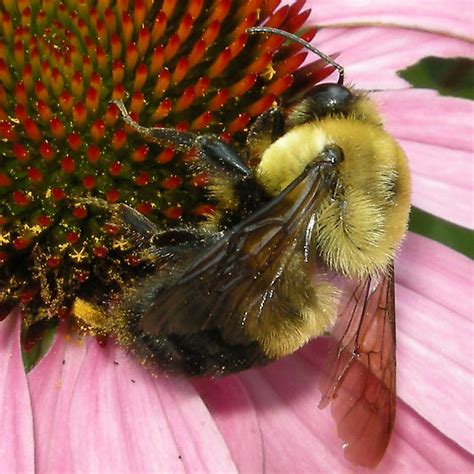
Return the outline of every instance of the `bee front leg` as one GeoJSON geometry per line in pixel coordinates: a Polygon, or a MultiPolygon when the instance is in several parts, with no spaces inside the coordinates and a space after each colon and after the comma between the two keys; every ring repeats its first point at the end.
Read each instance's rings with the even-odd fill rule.
{"type": "MultiPolygon", "coordinates": [[[[131,118],[122,101],[116,99],[114,102],[119,108],[126,123],[143,137],[160,145],[173,147],[178,150],[185,151],[196,149],[198,153],[197,167],[203,169],[208,173],[210,178],[208,187],[213,198],[218,202],[217,215],[224,217],[218,224],[222,228],[233,225],[259,207],[262,202],[267,200],[266,192],[257,181],[252,170],[232,147],[213,135],[199,135],[189,132],[183,132],[169,128],[146,128],[138,124],[131,118]]],[[[280,112],[274,111],[256,121],[262,125],[256,125],[253,130],[257,135],[260,130],[277,130],[269,133],[271,137],[280,133],[279,119],[280,112]]],[[[137,227],[141,227],[137,221],[137,227]]]]}
{"type": "Polygon", "coordinates": [[[217,136],[211,135],[200,135],[189,132],[180,131],[170,128],[150,128],[144,127],[135,122],[130,116],[123,102],[119,100],[114,100],[114,102],[119,108],[126,123],[141,135],[147,139],[160,145],[173,148],[180,151],[188,151],[194,148],[198,151],[198,157],[206,169],[212,174],[222,175],[229,180],[236,181],[248,178],[252,176],[252,172],[244,162],[234,148],[220,140],[217,136]]]}

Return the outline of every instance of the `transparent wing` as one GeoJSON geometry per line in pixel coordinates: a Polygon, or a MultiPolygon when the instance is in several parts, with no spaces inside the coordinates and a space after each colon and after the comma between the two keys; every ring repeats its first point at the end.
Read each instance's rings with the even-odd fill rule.
{"type": "Polygon", "coordinates": [[[337,425],[338,433],[343,442],[346,458],[353,463],[366,466],[375,466],[381,459],[387,447],[393,428],[395,416],[396,386],[395,331],[394,286],[393,270],[376,282],[370,277],[355,288],[348,302],[339,315],[332,333],[333,346],[331,350],[321,384],[322,398],[318,407],[323,408],[331,403],[331,411],[337,425]]]}

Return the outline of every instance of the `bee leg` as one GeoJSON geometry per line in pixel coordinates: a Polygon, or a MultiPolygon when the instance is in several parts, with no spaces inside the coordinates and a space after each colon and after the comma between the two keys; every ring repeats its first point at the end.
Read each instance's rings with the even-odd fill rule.
{"type": "Polygon", "coordinates": [[[214,184],[213,188],[215,196],[224,196],[224,198],[218,199],[221,203],[221,208],[225,211],[220,221],[221,226],[229,228],[241,221],[257,210],[271,198],[259,181],[255,177],[253,172],[257,167],[264,152],[270,145],[284,134],[285,128],[285,118],[283,110],[279,107],[273,107],[259,116],[251,126],[247,136],[246,151],[246,165],[251,173],[238,179],[233,179],[230,186],[226,184],[222,185],[218,179],[214,184]],[[229,199],[228,189],[233,189],[229,199]]]}
{"type": "MultiPolygon", "coordinates": [[[[114,205],[114,211],[121,222],[125,224],[126,229],[132,234],[135,241],[140,240],[146,244],[145,254],[149,258],[155,255],[161,255],[164,253],[175,253],[182,247],[189,247],[197,244],[202,245],[204,241],[211,239],[212,234],[204,230],[198,229],[191,227],[180,227],[164,230],[160,230],[148,219],[135,209],[125,204],[114,205]]],[[[217,238],[218,234],[213,237],[217,238]]]]}
{"type": "Polygon", "coordinates": [[[115,99],[114,103],[118,106],[127,125],[128,125],[144,137],[162,146],[171,147],[180,151],[188,151],[193,148],[197,150],[200,158],[207,167],[211,173],[225,174],[229,178],[233,180],[237,180],[250,177],[252,173],[238,154],[231,146],[225,143],[215,136],[211,135],[200,135],[190,132],[180,131],[170,128],[147,128],[140,125],[131,118],[123,102],[115,99]]]}
{"type": "Polygon", "coordinates": [[[123,204],[114,205],[114,210],[120,223],[124,223],[126,227],[134,233],[138,234],[143,240],[150,241],[158,232],[157,227],[141,213],[128,205],[121,203],[123,204]]]}
{"type": "Polygon", "coordinates": [[[226,173],[228,177],[235,181],[248,178],[252,176],[252,172],[239,155],[234,148],[220,140],[216,137],[211,135],[201,135],[197,136],[195,145],[205,162],[217,171],[226,173]]]}
{"type": "Polygon", "coordinates": [[[179,268],[183,268],[191,262],[195,257],[197,252],[208,247],[218,239],[221,234],[218,231],[213,233],[204,231],[200,229],[183,227],[161,231],[154,235],[150,241],[148,246],[142,250],[140,257],[145,261],[152,263],[157,270],[164,271],[166,275],[170,275],[179,268]]]}
{"type": "MultiPolygon", "coordinates": [[[[210,175],[214,196],[220,203],[219,208],[227,215],[220,223],[224,226],[232,225],[259,207],[262,201],[266,201],[268,197],[262,186],[256,180],[253,172],[231,146],[225,143],[215,136],[209,135],[197,135],[190,132],[181,132],[174,129],[164,128],[145,128],[136,123],[129,115],[122,101],[116,100],[115,104],[119,107],[125,122],[144,137],[161,145],[168,146],[185,151],[195,148],[198,152],[199,162],[198,166],[203,166],[210,175]],[[231,209],[240,209],[237,214],[231,209]],[[228,189],[233,190],[229,194],[228,189]]],[[[260,130],[270,130],[270,138],[281,133],[282,114],[279,108],[260,119],[261,126],[257,126],[256,133],[260,130]]],[[[136,221],[135,225],[139,228],[140,224],[136,221]]]]}
{"type": "Polygon", "coordinates": [[[193,247],[197,245],[201,247],[208,244],[211,241],[216,240],[220,236],[220,232],[212,233],[198,228],[186,227],[181,227],[158,232],[153,238],[152,242],[157,247],[171,249],[169,248],[177,249],[185,246],[188,247],[193,247]]]}
{"type": "Polygon", "coordinates": [[[247,151],[248,149],[247,163],[251,169],[255,169],[257,166],[263,153],[270,145],[284,134],[285,128],[285,119],[283,110],[279,107],[274,107],[259,115],[251,127],[247,137],[247,151]]]}

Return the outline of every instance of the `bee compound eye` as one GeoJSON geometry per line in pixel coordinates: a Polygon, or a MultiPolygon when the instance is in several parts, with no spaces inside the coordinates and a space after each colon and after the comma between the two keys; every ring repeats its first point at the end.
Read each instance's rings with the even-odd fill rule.
{"type": "Polygon", "coordinates": [[[344,113],[347,109],[349,105],[355,98],[351,91],[344,86],[337,84],[331,84],[321,84],[314,87],[309,94],[308,97],[311,101],[313,112],[316,116],[324,116],[333,113],[333,114],[344,113]]]}

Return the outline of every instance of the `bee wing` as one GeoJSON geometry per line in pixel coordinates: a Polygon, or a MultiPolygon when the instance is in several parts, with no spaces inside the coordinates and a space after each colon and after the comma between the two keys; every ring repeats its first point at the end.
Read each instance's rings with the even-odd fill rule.
{"type": "Polygon", "coordinates": [[[195,256],[180,271],[172,272],[159,285],[152,281],[153,289],[147,292],[153,304],[143,304],[143,314],[140,320],[140,329],[151,335],[185,334],[218,328],[226,340],[233,343],[247,342],[243,337],[242,327],[253,318],[259,318],[263,310],[268,308],[267,302],[272,299],[274,286],[290,259],[296,246],[310,219],[333,182],[333,166],[313,165],[289,185],[284,191],[247,219],[224,234],[220,239],[195,251],[195,256]]]}
{"type": "Polygon", "coordinates": [[[321,384],[322,398],[318,407],[323,408],[330,404],[332,414],[337,424],[338,433],[344,444],[346,459],[358,465],[375,466],[381,459],[387,447],[394,424],[396,395],[395,320],[393,270],[377,282],[370,278],[356,287],[347,304],[339,315],[332,333],[333,344],[321,384]]]}

